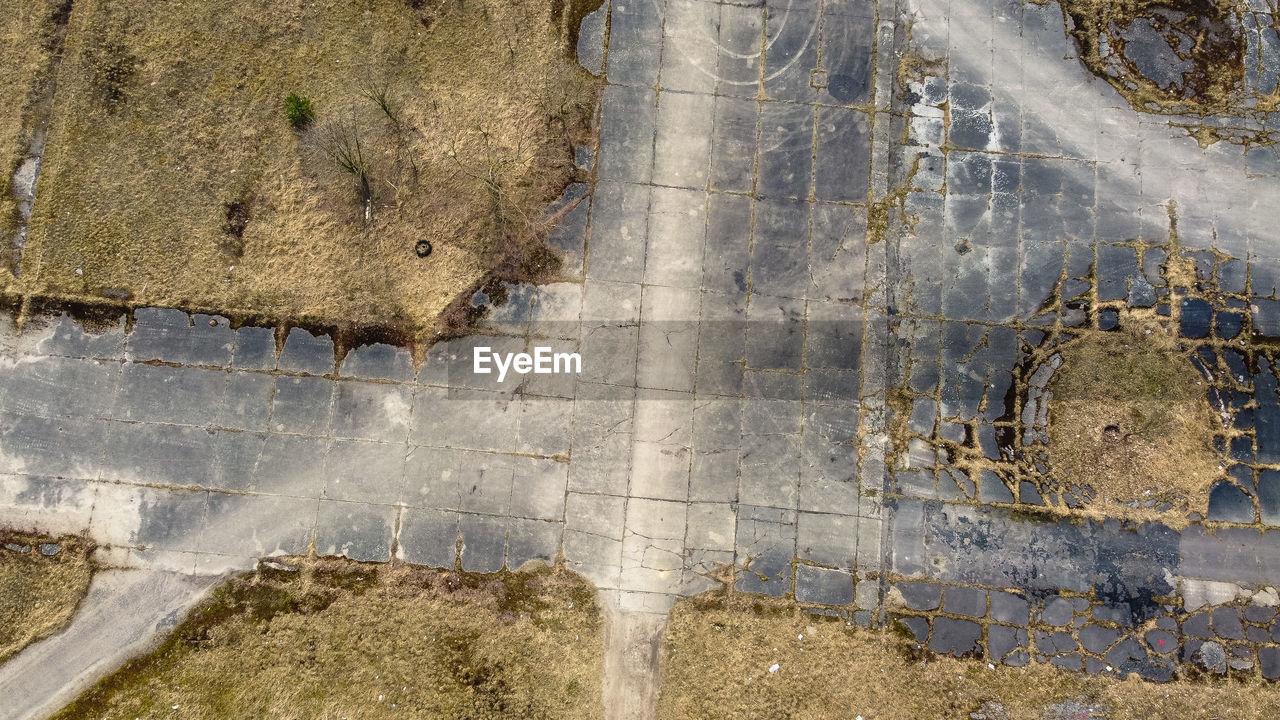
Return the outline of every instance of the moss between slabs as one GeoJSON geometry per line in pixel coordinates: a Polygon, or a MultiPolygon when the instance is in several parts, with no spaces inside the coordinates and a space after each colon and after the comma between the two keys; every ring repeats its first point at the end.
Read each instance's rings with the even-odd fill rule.
{"type": "Polygon", "coordinates": [[[838,619],[814,615],[788,601],[718,592],[676,603],[666,634],[658,719],[663,720],[800,720],[901,720],[950,720],[981,712],[990,720],[1043,718],[1049,706],[1066,702],[1105,706],[1110,720],[1144,720],[1154,717],[1207,718],[1253,718],[1270,716],[1280,697],[1280,686],[1258,680],[1197,679],[1160,684],[1067,672],[1041,663],[1024,668],[988,667],[985,661],[932,656],[893,632],[862,629],[838,619]]]}

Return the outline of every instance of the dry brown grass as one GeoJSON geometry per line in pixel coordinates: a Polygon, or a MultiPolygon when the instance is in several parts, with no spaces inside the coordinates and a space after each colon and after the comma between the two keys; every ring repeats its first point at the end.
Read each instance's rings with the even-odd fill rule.
{"type": "Polygon", "coordinates": [[[55,633],[64,627],[87,592],[93,573],[93,566],[88,557],[90,547],[83,540],[74,537],[52,538],[10,533],[0,533],[0,546],[10,543],[31,548],[26,553],[20,553],[0,548],[0,664],[28,645],[55,633]],[[44,542],[60,544],[62,550],[54,556],[43,556],[39,545],[44,542]]]}
{"type": "Polygon", "coordinates": [[[565,570],[477,575],[405,566],[369,565],[333,560],[308,560],[294,573],[266,570],[231,580],[189,618],[157,652],[129,663],[58,714],[56,718],[131,718],[166,714],[176,705],[184,718],[446,718],[593,719],[601,717],[602,622],[592,586],[565,570]]]}
{"type": "Polygon", "coordinates": [[[1160,684],[1071,673],[1040,664],[1018,669],[1001,666],[989,670],[985,662],[918,655],[897,635],[851,627],[841,620],[814,616],[785,601],[714,594],[679,602],[671,615],[661,676],[660,720],[826,720],[905,720],[967,719],[986,701],[1000,702],[1011,719],[1040,720],[1047,706],[1069,700],[1082,700],[1108,706],[1110,720],[1146,720],[1150,718],[1231,719],[1270,717],[1280,699],[1280,686],[1259,681],[1178,681],[1160,684]],[[767,672],[773,663],[780,665],[776,673],[767,672]]]}
{"type": "Polygon", "coordinates": [[[525,256],[539,236],[541,211],[573,174],[571,136],[581,135],[595,105],[595,84],[566,51],[567,19],[558,0],[321,0],[317,2],[222,0],[173,4],[134,0],[78,0],[68,31],[45,162],[18,289],[23,292],[73,298],[127,297],[142,303],[223,310],[337,325],[358,323],[429,329],[452,299],[486,275],[497,254],[525,256]],[[326,153],[326,138],[334,134],[360,138],[372,196],[369,222],[355,183],[326,153]],[[283,100],[292,91],[312,100],[317,122],[298,133],[284,119],[283,100]],[[424,261],[413,253],[418,240],[431,241],[435,252],[424,261]],[[387,93],[390,115],[368,97],[370,88],[387,93]]]}
{"type": "MultiPolygon", "coordinates": [[[[12,177],[26,151],[31,129],[29,112],[35,92],[43,77],[47,75],[51,56],[50,47],[54,30],[53,18],[58,4],[55,0],[13,0],[6,3],[0,15],[0,96],[0,238],[7,247],[18,224],[17,205],[12,196],[12,177]]],[[[3,271],[5,279],[12,277],[7,268],[3,271]]]]}
{"type": "Polygon", "coordinates": [[[1213,447],[1214,434],[1223,427],[1208,405],[1206,385],[1183,351],[1177,349],[1165,324],[1153,321],[1143,323],[1134,318],[1118,332],[1091,332],[1061,348],[1063,362],[1050,384],[1049,459],[1053,473],[1067,483],[1092,486],[1099,494],[1094,504],[1108,514],[1125,516],[1129,502],[1155,500],[1203,513],[1207,510],[1209,488],[1222,473],[1220,457],[1213,447]]]}

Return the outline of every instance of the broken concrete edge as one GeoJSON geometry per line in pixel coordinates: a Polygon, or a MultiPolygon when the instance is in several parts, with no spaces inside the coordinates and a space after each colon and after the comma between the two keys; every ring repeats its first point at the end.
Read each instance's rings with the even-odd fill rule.
{"type": "Polygon", "coordinates": [[[44,557],[55,557],[62,554],[71,555],[82,554],[90,560],[99,545],[85,532],[50,532],[35,528],[22,526],[15,523],[0,523],[0,552],[10,552],[21,554],[34,552],[44,557]]]}
{"type": "Polygon", "coordinates": [[[135,326],[137,312],[145,310],[172,310],[187,314],[192,324],[199,315],[234,330],[249,327],[271,329],[276,339],[276,352],[280,352],[291,331],[297,329],[316,337],[328,336],[333,344],[335,364],[339,364],[352,351],[372,344],[385,344],[409,349],[419,366],[425,358],[425,353],[438,338],[419,335],[403,323],[368,325],[353,323],[337,324],[319,317],[304,315],[290,315],[230,307],[218,307],[189,303],[171,306],[150,304],[125,300],[99,299],[53,294],[46,295],[18,294],[0,291],[0,311],[7,315],[11,325],[20,335],[55,324],[63,314],[77,322],[85,334],[91,336],[119,330],[129,333],[135,326]]]}
{"type": "Polygon", "coordinates": [[[916,652],[987,659],[991,663],[1021,667],[1033,661],[1070,669],[1124,676],[1134,673],[1146,681],[1163,682],[1198,676],[1199,672],[1228,673],[1225,653],[1222,662],[1207,663],[1200,655],[1202,648],[1229,648],[1231,677],[1242,679],[1259,676],[1266,681],[1280,680],[1280,618],[1276,618],[1280,598],[1274,585],[1221,583],[1169,576],[1169,582],[1180,591],[1159,600],[1163,609],[1151,615],[1096,596],[1095,592],[998,587],[939,581],[930,578],[894,574],[886,606],[890,629],[914,643],[916,652]]]}
{"type": "MultiPolygon", "coordinates": [[[[1274,130],[1267,127],[1266,116],[1280,100],[1274,87],[1268,92],[1247,77],[1258,70],[1246,67],[1245,56],[1259,51],[1253,38],[1246,39],[1245,27],[1261,23],[1270,13],[1260,13],[1246,3],[1233,0],[1202,0],[1190,13],[1202,22],[1190,57],[1179,56],[1192,67],[1182,75],[1184,87],[1175,82],[1166,87],[1144,75],[1137,62],[1123,53],[1129,39],[1123,36],[1138,19],[1166,26],[1166,31],[1185,35],[1185,28],[1169,27],[1169,8],[1158,3],[1140,3],[1131,8],[1121,4],[1081,0],[1059,0],[1066,35],[1074,40],[1082,67],[1114,88],[1137,113],[1171,116],[1170,127],[1180,129],[1205,148],[1221,139],[1247,148],[1275,144],[1274,130]]],[[[1047,0],[1031,0],[1039,4],[1047,4],[1047,0]]]]}
{"type": "MultiPolygon", "coordinates": [[[[1202,348],[1266,351],[1275,348],[1276,338],[1266,335],[1257,317],[1257,300],[1248,284],[1236,293],[1219,287],[1217,267],[1235,259],[1216,250],[1207,276],[1197,268],[1194,256],[1205,251],[1185,251],[1178,237],[1178,206],[1170,202],[1168,238],[1157,240],[1132,239],[1110,245],[1134,249],[1139,269],[1145,267],[1148,252],[1160,259],[1160,297],[1146,304],[1133,305],[1131,299],[1100,300],[1096,258],[1085,293],[1067,298],[1063,291],[1069,279],[1065,265],[1051,296],[1043,303],[1035,318],[1069,305],[1084,304],[1084,324],[1066,325],[1059,314],[1048,324],[1034,322],[1034,317],[1002,323],[1020,337],[1019,362],[1012,370],[1013,382],[1001,417],[993,423],[997,430],[1005,429],[1012,440],[1002,441],[1001,458],[995,460],[968,446],[983,419],[960,421],[967,433],[965,444],[914,432],[906,427],[913,400],[929,397],[942,408],[942,384],[931,393],[918,392],[909,386],[912,360],[904,347],[891,356],[892,373],[887,397],[889,409],[886,498],[913,496],[897,490],[893,475],[907,467],[908,443],[914,440],[930,444],[952,459],[938,470],[939,477],[953,467],[967,473],[972,484],[977,473],[992,472],[1008,486],[1016,509],[1036,508],[1068,518],[1121,519],[1162,522],[1183,529],[1192,524],[1213,528],[1224,525],[1220,519],[1208,519],[1204,509],[1159,505],[1156,498],[1143,505],[1110,503],[1096,507],[1091,504],[1097,492],[1083,483],[1075,483],[1085,492],[1068,495],[1074,485],[1041,468],[1045,446],[1027,434],[1043,430],[1034,420],[1043,418],[1047,426],[1047,406],[1027,423],[1027,410],[1039,400],[1035,373],[1051,364],[1065,346],[1090,333],[1111,333],[1120,328],[1120,321],[1152,323],[1164,328],[1171,351],[1194,362],[1202,348]],[[1209,311],[1232,312],[1240,317],[1240,331],[1230,338],[1218,338],[1214,326],[1207,329],[1207,336],[1187,335],[1182,311],[1190,303],[1202,303],[1209,311]],[[1019,486],[1033,485],[1037,495],[1032,503],[1018,502],[1019,486]],[[1102,327],[1100,317],[1114,315],[1113,327],[1102,327]],[[1041,339],[1028,345],[1025,335],[1036,334],[1041,339]]],[[[891,253],[902,233],[911,233],[909,219],[892,218],[894,227],[889,244],[891,253]]],[[[1227,421],[1218,433],[1229,444],[1239,433],[1227,421]]],[[[962,503],[992,504],[992,500],[970,492],[971,498],[951,498],[962,503]]],[[[910,307],[910,287],[888,307],[910,307]]],[[[1217,386],[1209,383],[1205,393],[1213,393],[1217,386]]],[[[989,325],[970,321],[946,321],[966,324],[989,325]]]]}

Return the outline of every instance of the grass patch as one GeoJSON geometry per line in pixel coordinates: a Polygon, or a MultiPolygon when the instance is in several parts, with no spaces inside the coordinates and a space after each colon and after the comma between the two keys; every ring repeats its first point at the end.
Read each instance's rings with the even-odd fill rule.
{"type": "Polygon", "coordinates": [[[1044,665],[988,669],[985,662],[940,658],[918,651],[898,634],[850,627],[844,621],[812,615],[788,602],[765,598],[715,597],[686,600],[674,606],[667,633],[658,716],[661,720],[850,719],[860,715],[865,720],[937,720],[969,717],[971,712],[984,712],[987,718],[1042,719],[1048,706],[1069,701],[1108,706],[1110,720],[1143,720],[1154,717],[1212,718],[1267,717],[1280,699],[1280,686],[1259,681],[1221,680],[1183,680],[1159,684],[1066,672],[1044,665]],[[1003,713],[992,706],[983,703],[1000,703],[1003,713]]]}
{"type": "Polygon", "coordinates": [[[1117,332],[1090,332],[1062,347],[1063,364],[1050,382],[1049,461],[1054,475],[1067,482],[1090,486],[1099,493],[1095,504],[1106,506],[1105,513],[1124,515],[1129,502],[1157,500],[1204,513],[1207,509],[1209,488],[1221,474],[1219,455],[1213,448],[1214,432],[1222,428],[1208,404],[1206,385],[1185,355],[1177,350],[1158,324],[1134,322],[1117,332]]]}
{"type": "Polygon", "coordinates": [[[588,138],[598,83],[575,62],[566,39],[575,31],[564,0],[323,0],[313,3],[235,0],[159,4],[145,0],[78,0],[68,30],[43,170],[18,290],[24,293],[89,301],[106,297],[154,305],[225,310],[328,325],[371,324],[427,333],[453,299],[488,278],[545,280],[555,273],[554,257],[540,244],[547,228],[543,210],[573,177],[572,144],[588,138]],[[413,250],[424,239],[434,248],[423,260],[413,250]]]}
{"type": "MultiPolygon", "coordinates": [[[[55,19],[62,3],[56,0],[11,0],[0,14],[0,98],[0,236],[7,259],[14,233],[19,227],[20,219],[17,202],[12,194],[12,178],[26,153],[33,125],[33,106],[39,87],[48,73],[53,54],[57,29],[55,19]]],[[[5,284],[13,279],[10,264],[6,261],[3,271],[5,284]]]]}
{"type": "Polygon", "coordinates": [[[189,718],[383,717],[395,714],[423,718],[599,718],[602,714],[602,621],[592,586],[562,569],[480,575],[399,565],[368,565],[330,559],[298,561],[298,572],[266,569],[231,580],[195,611],[156,652],[125,665],[55,716],[60,719],[142,716],[177,706],[189,718]]]}
{"type": "Polygon", "coordinates": [[[88,590],[93,572],[93,565],[89,559],[90,545],[81,539],[74,537],[51,538],[15,533],[0,533],[0,664],[15,655],[28,645],[56,633],[66,625],[88,590]],[[42,554],[41,547],[45,543],[57,544],[59,551],[53,555],[42,554]],[[7,549],[7,544],[26,549],[21,552],[7,549]]]}

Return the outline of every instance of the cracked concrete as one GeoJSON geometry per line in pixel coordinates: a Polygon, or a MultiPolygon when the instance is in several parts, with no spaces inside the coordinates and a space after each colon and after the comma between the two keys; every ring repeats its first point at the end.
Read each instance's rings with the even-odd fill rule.
{"type": "MultiPolygon", "coordinates": [[[[866,625],[904,614],[937,652],[986,652],[1006,662],[1050,662],[1095,671],[1113,655],[1158,677],[1179,666],[1167,652],[1143,666],[1108,607],[1138,608],[1176,643],[1199,642],[1196,611],[1264,606],[1279,582],[1274,528],[1280,518],[1280,399],[1269,340],[1280,334],[1280,248],[1273,239],[1277,154],[1273,146],[1199,145],[1166,116],[1144,116],[1081,66],[1057,8],[1010,0],[607,1],[584,25],[580,56],[606,76],[591,185],[569,189],[574,207],[552,240],[577,274],[564,283],[513,289],[473,336],[435,345],[416,368],[407,348],[359,347],[337,364],[331,338],[291,329],[278,349],[272,328],[232,328],[221,318],[148,308],[90,335],[69,317],[31,317],[21,333],[6,327],[0,370],[0,520],[21,526],[94,535],[112,565],[211,576],[274,554],[315,551],[380,562],[392,559],[485,572],[560,559],[600,587],[610,622],[606,687],[610,718],[652,717],[660,631],[671,603],[732,577],[739,591],[783,596],[866,625]],[[1128,307],[1160,313],[1213,356],[1201,355],[1220,407],[1237,426],[1223,436],[1233,469],[1209,514],[1181,533],[1162,526],[1065,525],[1044,507],[1079,511],[1090,499],[1084,478],[1045,484],[1033,448],[1050,419],[1030,357],[1053,357],[1047,338],[1113,328],[1128,307]],[[497,378],[470,371],[474,347],[512,353],[543,345],[583,355],[581,375],[497,378]],[[1061,594],[1084,602],[1080,651],[1029,617],[1018,623],[997,603],[1048,602],[1061,594]],[[906,582],[934,583],[948,604],[902,610],[897,602],[906,582]]],[[[1264,676],[1276,643],[1255,621],[1247,652],[1264,676]]]]}

